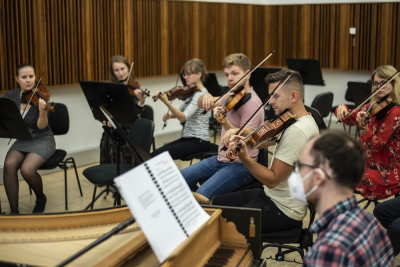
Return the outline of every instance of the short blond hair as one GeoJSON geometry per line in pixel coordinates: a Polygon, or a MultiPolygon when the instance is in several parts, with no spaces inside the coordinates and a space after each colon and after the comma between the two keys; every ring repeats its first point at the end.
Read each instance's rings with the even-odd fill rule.
{"type": "Polygon", "coordinates": [[[242,53],[235,53],[227,56],[224,60],[222,64],[223,69],[224,68],[234,65],[238,66],[241,69],[245,72],[251,69],[251,65],[250,61],[248,57],[242,53]]]}

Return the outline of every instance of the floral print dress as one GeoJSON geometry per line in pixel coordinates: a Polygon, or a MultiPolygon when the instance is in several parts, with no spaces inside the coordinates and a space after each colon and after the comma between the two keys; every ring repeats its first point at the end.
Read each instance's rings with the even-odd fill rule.
{"type": "MultiPolygon", "coordinates": [[[[400,180],[399,176],[400,166],[400,134],[399,130],[400,124],[400,106],[393,106],[379,121],[376,117],[370,118],[368,126],[368,130],[365,134],[362,130],[359,140],[363,143],[366,154],[366,161],[365,170],[360,183],[356,187],[356,191],[360,193],[363,197],[372,200],[378,200],[387,198],[400,192],[400,180]]],[[[358,112],[367,110],[369,103],[353,112],[347,119],[342,122],[348,125],[359,125],[356,119],[358,112]]],[[[337,111],[336,109],[335,116],[337,111]]]]}

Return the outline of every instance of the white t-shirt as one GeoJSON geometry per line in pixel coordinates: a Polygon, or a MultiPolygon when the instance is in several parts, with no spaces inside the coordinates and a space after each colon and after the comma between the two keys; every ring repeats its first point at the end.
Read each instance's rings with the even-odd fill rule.
{"type": "MultiPolygon", "coordinates": [[[[285,130],[280,141],[276,146],[272,161],[270,168],[274,159],[278,159],[287,164],[293,166],[293,162],[298,160],[303,149],[307,142],[313,137],[319,134],[319,130],[315,121],[311,115],[307,115],[300,118],[293,124],[285,130]]],[[[306,214],[306,206],[292,199],[288,185],[288,177],[286,177],[275,187],[273,188],[264,187],[265,194],[270,198],[285,215],[295,220],[302,221],[306,214]]]]}

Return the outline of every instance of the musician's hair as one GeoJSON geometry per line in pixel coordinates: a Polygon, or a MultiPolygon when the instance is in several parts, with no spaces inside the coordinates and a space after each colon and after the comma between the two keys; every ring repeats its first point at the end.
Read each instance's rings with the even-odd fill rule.
{"type": "MultiPolygon", "coordinates": [[[[382,79],[388,79],[398,71],[392,66],[390,65],[379,66],[371,75],[371,79],[372,85],[374,82],[375,74],[382,79]]],[[[399,75],[390,82],[393,86],[393,90],[391,94],[394,102],[398,104],[400,104],[400,75],[399,75]]],[[[371,99],[371,102],[374,103],[380,101],[376,93],[371,99]]],[[[376,88],[372,87],[372,93],[376,88]]]]}
{"type": "MultiPolygon", "coordinates": [[[[117,77],[115,76],[113,68],[113,64],[116,63],[122,63],[126,65],[129,72],[130,66],[130,65],[126,58],[124,56],[120,55],[116,55],[111,58],[111,61],[109,69],[109,81],[112,82],[119,82],[117,77]]],[[[134,80],[135,80],[135,78],[133,72],[133,70],[130,75],[130,78],[134,80]]]]}
{"type": "Polygon", "coordinates": [[[248,57],[242,53],[235,53],[227,56],[224,60],[222,64],[223,69],[224,68],[234,65],[238,66],[239,68],[245,72],[251,69],[251,65],[250,61],[248,57]]]}
{"type": "Polygon", "coordinates": [[[17,75],[16,75],[18,78],[20,70],[27,67],[33,68],[33,69],[35,73],[35,69],[31,64],[25,63],[21,63],[23,64],[18,65],[16,71],[17,71],[17,75]]]}
{"type": "Polygon", "coordinates": [[[201,81],[204,82],[208,75],[204,62],[202,60],[195,58],[188,61],[183,65],[182,70],[187,73],[192,74],[194,73],[195,74],[201,73],[201,81]]]}
{"type": "MultiPolygon", "coordinates": [[[[288,94],[291,91],[297,91],[299,95],[299,100],[303,101],[304,94],[304,90],[302,81],[301,76],[298,71],[293,71],[293,73],[291,76],[282,87],[288,94]]],[[[265,78],[265,81],[268,85],[272,83],[280,82],[284,77],[287,73],[291,72],[292,71],[288,69],[284,69],[277,72],[268,74],[265,78]]]]}
{"type": "Polygon", "coordinates": [[[314,165],[319,166],[328,165],[332,171],[333,174],[331,178],[340,186],[346,187],[354,190],[356,186],[360,181],[364,171],[365,161],[366,159],[363,147],[359,141],[354,139],[348,134],[342,131],[334,130],[327,130],[317,137],[311,148],[310,153],[314,158],[314,165]]]}

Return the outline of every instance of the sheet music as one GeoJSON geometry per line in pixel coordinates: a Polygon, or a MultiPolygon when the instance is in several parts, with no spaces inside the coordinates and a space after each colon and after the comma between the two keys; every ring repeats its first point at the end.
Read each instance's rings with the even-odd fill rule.
{"type": "Polygon", "coordinates": [[[139,223],[159,261],[162,262],[185,240],[202,225],[209,219],[209,215],[204,211],[194,198],[187,184],[173,160],[168,152],[164,152],[114,179],[114,181],[124,199],[127,203],[132,213],[139,223]]]}

